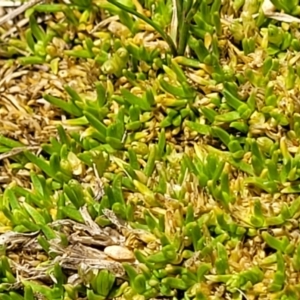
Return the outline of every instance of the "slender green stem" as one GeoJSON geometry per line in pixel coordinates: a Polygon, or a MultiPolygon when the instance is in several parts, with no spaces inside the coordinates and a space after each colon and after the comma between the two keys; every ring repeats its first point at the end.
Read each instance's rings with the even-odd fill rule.
{"type": "Polygon", "coordinates": [[[189,1],[185,11],[181,13],[182,17],[182,19],[180,23],[179,24],[179,30],[178,34],[179,40],[178,47],[179,47],[178,51],[178,55],[184,55],[187,44],[189,38],[189,34],[190,24],[192,19],[197,12],[201,4],[201,0],[197,0],[193,6],[193,1],[189,1]]]}
{"type": "Polygon", "coordinates": [[[178,22],[177,35],[177,40],[180,40],[180,37],[178,37],[178,33],[180,33],[179,31],[182,26],[182,25],[184,22],[183,5],[182,1],[180,0],[176,0],[176,10],[178,22]]]}
{"type": "Polygon", "coordinates": [[[124,5],[120,3],[115,0],[108,0],[108,2],[134,15],[148,24],[154,28],[168,44],[173,55],[174,56],[178,55],[177,54],[176,46],[175,45],[172,40],[170,36],[163,31],[160,27],[151,20],[143,15],[124,5]]]}

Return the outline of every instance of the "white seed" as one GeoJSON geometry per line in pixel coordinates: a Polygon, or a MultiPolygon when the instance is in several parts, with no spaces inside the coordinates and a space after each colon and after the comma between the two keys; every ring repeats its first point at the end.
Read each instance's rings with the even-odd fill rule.
{"type": "Polygon", "coordinates": [[[132,260],[135,258],[133,252],[126,247],[115,245],[111,246],[109,246],[104,249],[104,253],[115,260],[122,261],[128,260],[132,260]]]}

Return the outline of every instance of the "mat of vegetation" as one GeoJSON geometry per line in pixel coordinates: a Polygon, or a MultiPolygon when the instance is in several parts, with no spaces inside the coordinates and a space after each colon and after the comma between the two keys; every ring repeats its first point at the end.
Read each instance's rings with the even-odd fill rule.
{"type": "Polygon", "coordinates": [[[144,300],[149,299],[214,299],[269,299],[300,300],[300,196],[300,88],[300,7],[296,0],[70,0],[66,1],[30,1],[25,6],[12,7],[12,1],[0,1],[0,300],[46,300],[105,299],[144,300]]]}

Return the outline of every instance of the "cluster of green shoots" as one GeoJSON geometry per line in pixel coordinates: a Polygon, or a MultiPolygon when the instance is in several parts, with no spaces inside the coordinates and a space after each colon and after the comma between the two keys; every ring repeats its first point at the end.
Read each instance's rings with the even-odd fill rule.
{"type": "MultiPolygon", "coordinates": [[[[299,95],[300,65],[298,52],[300,48],[298,23],[277,21],[265,16],[262,8],[266,1],[258,0],[184,0],[99,1],[73,0],[68,3],[39,4],[26,11],[29,22],[28,28],[17,38],[10,38],[4,48],[8,62],[34,67],[40,64],[49,66],[49,72],[57,74],[63,60],[75,65],[87,64],[97,72],[98,81],[93,83],[94,99],[68,85],[64,86],[64,98],[44,93],[43,98],[66,117],[58,122],[57,133],[35,153],[20,141],[0,135],[0,152],[5,155],[12,175],[24,169],[28,174],[28,182],[22,186],[14,181],[7,185],[0,196],[0,241],[1,249],[0,272],[0,299],[7,300],[61,299],[66,300],[137,299],[183,299],[187,300],[222,299],[299,299],[300,246],[298,237],[300,210],[300,155],[299,147],[300,125],[299,95]],[[116,240],[114,245],[125,248],[132,253],[132,259],[115,258],[119,271],[108,266],[113,256],[104,260],[101,267],[89,266],[84,271],[82,266],[71,270],[60,258],[75,245],[70,233],[63,229],[66,220],[76,228],[86,228],[92,225],[102,232],[109,228],[119,232],[124,241],[116,240]],[[13,244],[31,236],[35,240],[37,252],[47,258],[36,266],[36,270],[46,270],[41,279],[23,275],[11,254],[23,255],[13,244]],[[37,20],[41,15],[52,16],[41,25],[37,20]],[[75,277],[76,283],[69,278],[75,277]]],[[[272,0],[274,10],[296,18],[300,13],[298,1],[272,0]]],[[[96,250],[106,253],[104,241],[96,250]]]]}

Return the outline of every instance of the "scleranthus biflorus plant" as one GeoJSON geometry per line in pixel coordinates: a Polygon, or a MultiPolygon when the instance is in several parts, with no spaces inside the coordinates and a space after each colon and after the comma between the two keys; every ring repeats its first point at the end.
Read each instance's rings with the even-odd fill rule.
{"type": "Polygon", "coordinates": [[[300,118],[298,101],[299,65],[298,2],[241,0],[231,1],[195,0],[179,1],[119,1],[115,0],[87,1],[76,0],[36,4],[0,28],[1,49],[0,74],[0,242],[1,246],[0,271],[0,299],[86,299],[90,300],[107,299],[141,300],[152,299],[282,299],[299,299],[300,250],[298,241],[300,200],[299,141],[300,118]]]}

